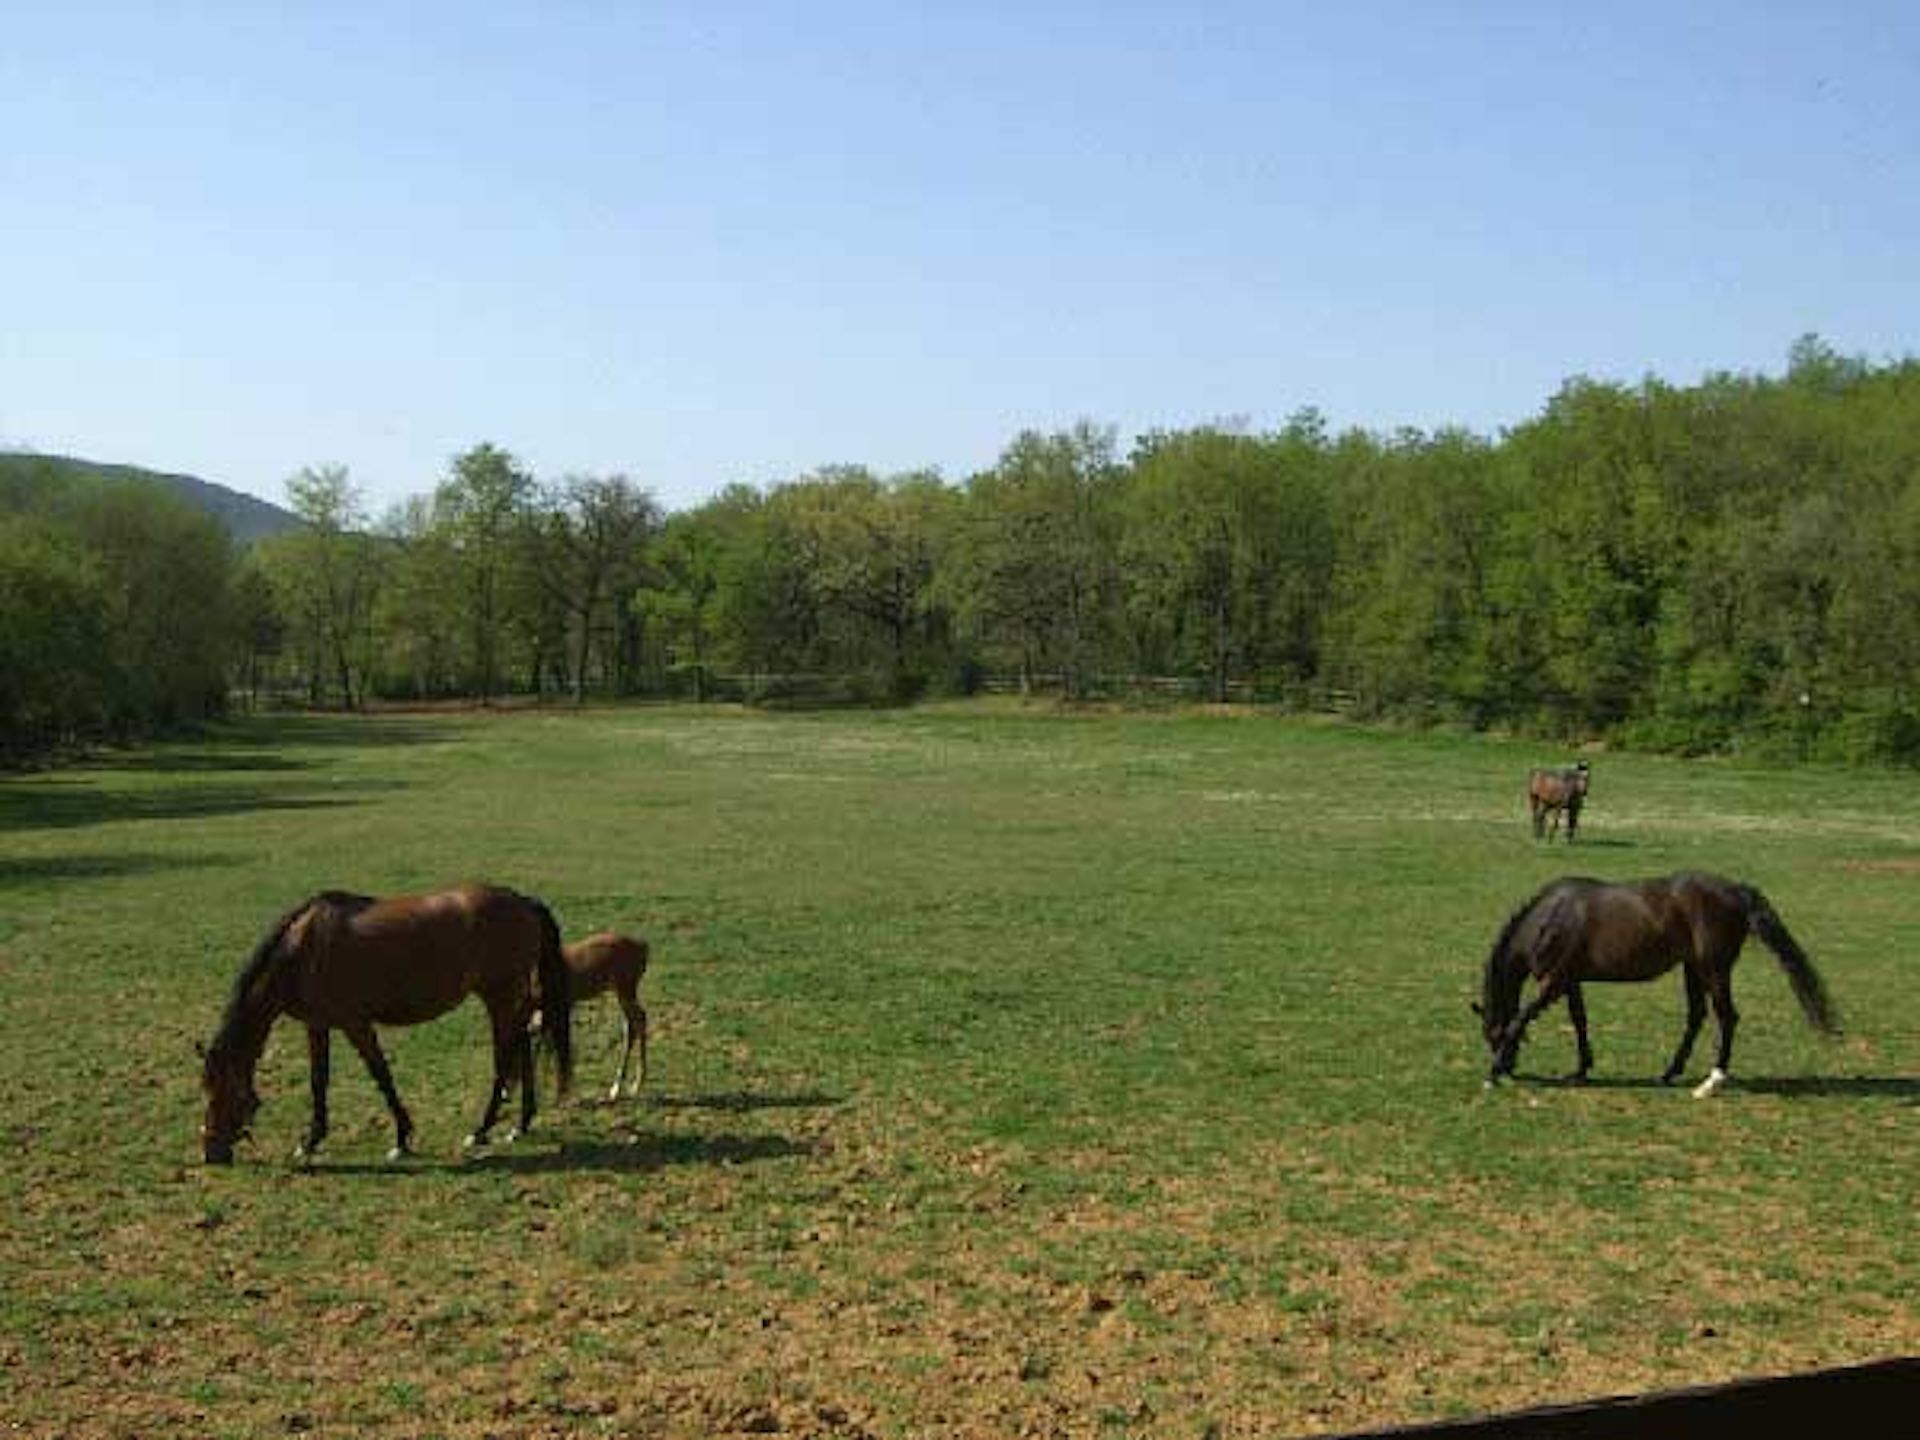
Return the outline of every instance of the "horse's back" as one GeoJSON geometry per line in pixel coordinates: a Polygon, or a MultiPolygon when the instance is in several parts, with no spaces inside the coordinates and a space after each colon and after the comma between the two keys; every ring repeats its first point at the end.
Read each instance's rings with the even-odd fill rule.
{"type": "Polygon", "coordinates": [[[514,891],[486,885],[464,885],[436,892],[375,898],[349,897],[312,907],[309,930],[302,938],[302,1006],[314,1019],[336,1023],[359,1020],[390,1024],[416,1024],[452,1009],[469,993],[501,991],[528,984],[543,942],[540,906],[514,891]]]}
{"type": "Polygon", "coordinates": [[[1586,906],[1593,891],[1604,888],[1604,882],[1582,876],[1565,876],[1550,882],[1535,894],[1513,925],[1511,942],[1525,954],[1563,947],[1586,924],[1586,906]]]}
{"type": "Polygon", "coordinates": [[[1681,872],[1657,878],[1618,882],[1585,881],[1578,884],[1579,922],[1588,971],[1593,979],[1645,979],[1686,958],[1744,937],[1748,913],[1741,886],[1706,872],[1681,872]]]}
{"type": "Polygon", "coordinates": [[[1529,773],[1528,792],[1530,801],[1553,808],[1563,807],[1586,794],[1586,772],[1577,767],[1569,769],[1535,768],[1529,773]]]}
{"type": "Polygon", "coordinates": [[[649,961],[649,945],[644,939],[613,932],[597,932],[562,948],[573,982],[575,999],[589,998],[616,984],[632,987],[644,975],[649,961]]]}

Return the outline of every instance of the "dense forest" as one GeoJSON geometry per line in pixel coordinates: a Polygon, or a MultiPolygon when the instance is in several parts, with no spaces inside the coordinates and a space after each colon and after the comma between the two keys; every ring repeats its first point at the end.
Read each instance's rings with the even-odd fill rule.
{"type": "Polygon", "coordinates": [[[1014,437],[991,468],[962,480],[836,466],[763,489],[739,486],[671,515],[643,487],[618,474],[539,481],[506,451],[484,443],[456,457],[437,485],[375,520],[344,469],[310,468],[287,483],[301,527],[236,550],[212,521],[130,482],[56,486],[0,471],[0,729],[11,752],[193,721],[260,696],[321,705],[507,695],[732,698],[761,703],[887,703],[995,687],[1081,699],[1193,696],[1702,751],[1903,763],[1920,762],[1920,360],[1872,363],[1803,337],[1782,375],[1714,374],[1691,386],[1568,381],[1537,416],[1493,439],[1462,430],[1334,433],[1310,410],[1268,434],[1230,423],[1146,435],[1123,454],[1113,431],[1090,424],[1014,437]]]}

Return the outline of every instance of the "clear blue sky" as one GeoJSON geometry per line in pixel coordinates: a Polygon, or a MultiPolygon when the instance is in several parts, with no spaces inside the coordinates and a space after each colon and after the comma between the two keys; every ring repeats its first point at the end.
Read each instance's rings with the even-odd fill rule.
{"type": "Polygon", "coordinates": [[[1238,416],[1263,429],[1310,404],[1336,427],[1462,424],[1490,434],[1531,416],[1569,375],[1690,382],[1711,370],[1778,372],[1802,332],[1878,361],[1920,350],[1920,6],[1905,3],[1029,4],[126,4],[9,2],[0,49],[0,443],[189,472],[273,499],[301,465],[346,464],[374,507],[432,488],[455,451],[491,439],[546,477],[623,471],[678,509],[737,479],[761,484],[839,461],[964,476],[988,465],[1017,430],[1094,419],[1122,434],[1238,416]]]}

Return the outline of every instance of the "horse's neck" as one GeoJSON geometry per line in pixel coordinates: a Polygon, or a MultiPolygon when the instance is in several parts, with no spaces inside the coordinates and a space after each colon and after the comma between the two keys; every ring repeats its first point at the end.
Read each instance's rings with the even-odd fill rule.
{"type": "Polygon", "coordinates": [[[1518,1009],[1520,996],[1529,968],[1521,950],[1513,941],[1513,935],[1507,935],[1496,952],[1489,959],[1484,983],[1483,1004],[1487,1016],[1501,1023],[1511,1019],[1518,1009]]]}
{"type": "Polygon", "coordinates": [[[214,1048],[232,1055],[243,1064],[250,1075],[264,1050],[272,1026],[284,1008],[270,967],[235,1001],[213,1043],[214,1048]]]}

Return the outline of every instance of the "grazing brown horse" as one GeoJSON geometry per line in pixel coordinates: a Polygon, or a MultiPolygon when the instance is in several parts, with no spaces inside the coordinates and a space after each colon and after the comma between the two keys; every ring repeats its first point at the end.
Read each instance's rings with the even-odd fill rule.
{"type": "Polygon", "coordinates": [[[1535,768],[1529,774],[1527,794],[1534,836],[1551,841],[1553,833],[1557,833],[1560,813],[1566,814],[1567,843],[1574,841],[1581,809],[1589,790],[1590,765],[1583,760],[1567,768],[1535,768]],[[1553,829],[1548,828],[1549,818],[1553,829]]]}
{"type": "Polygon", "coordinates": [[[1755,934],[1775,953],[1808,1020],[1823,1033],[1836,1033],[1836,1017],[1819,975],[1766,899],[1753,887],[1711,873],[1684,872],[1663,878],[1616,884],[1572,876],[1552,881],[1514,912],[1499,932],[1485,966],[1482,1003],[1475,1005],[1493,1058],[1487,1084],[1511,1073],[1524,1032],[1534,1018],[1557,999],[1566,996],[1579,1050],[1575,1079],[1584,1079],[1592,1065],[1581,986],[1585,981],[1646,981],[1683,964],[1688,1016],[1680,1045],[1660,1079],[1669,1084],[1682,1073],[1710,1000],[1719,1026],[1719,1049],[1714,1068],[1693,1094],[1703,1099],[1726,1081],[1737,1015],[1730,987],[1731,968],[1749,934],[1755,934]],[[1529,973],[1539,982],[1536,997],[1522,1008],[1519,995],[1529,973]]]}
{"type": "Polygon", "coordinates": [[[203,1080],[207,1101],[202,1133],[207,1164],[231,1163],[235,1142],[245,1134],[260,1103],[252,1080],[272,1026],[283,1013],[307,1026],[313,1117],[299,1156],[313,1155],[326,1134],[330,1032],[339,1028],[361,1054],[397,1125],[393,1159],[408,1153],[414,1126],[397,1092],[374,1026],[420,1024],[452,1010],[471,993],[482,998],[491,1020],[495,1077],[482,1118],[468,1143],[484,1145],[513,1077],[523,1087],[519,1131],[530,1126],[534,1113],[534,1072],[528,1028],[536,987],[545,1006],[562,1095],[571,1078],[570,988],[557,925],[544,903],[508,889],[471,885],[431,894],[380,899],[337,891],[319,893],[284,915],[261,941],[236,978],[222,1021],[204,1055],[203,1080]]]}
{"type": "Polygon", "coordinates": [[[646,939],[601,931],[564,947],[563,953],[568,968],[573,1000],[577,1004],[613,989],[624,1016],[624,1046],[618,1071],[608,1097],[611,1101],[621,1098],[636,1044],[639,1051],[639,1076],[630,1093],[636,1093],[646,1080],[648,1068],[648,1014],[639,997],[639,986],[649,964],[650,948],[646,939]]]}

